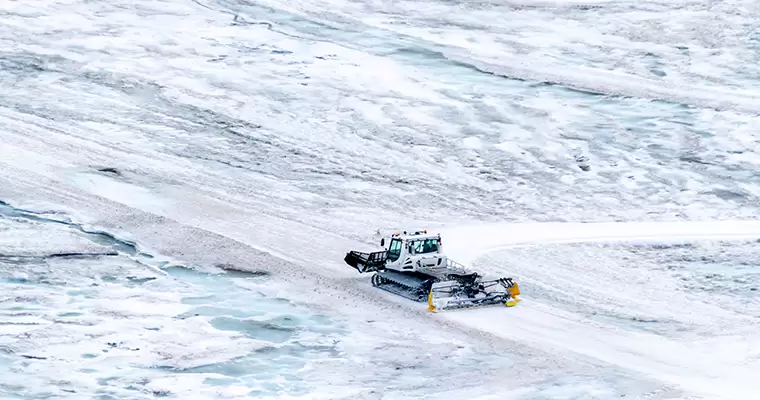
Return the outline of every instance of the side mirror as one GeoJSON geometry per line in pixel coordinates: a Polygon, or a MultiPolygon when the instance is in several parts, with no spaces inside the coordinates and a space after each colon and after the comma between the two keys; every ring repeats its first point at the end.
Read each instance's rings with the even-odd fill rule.
{"type": "Polygon", "coordinates": [[[381,238],[380,246],[383,247],[385,246],[385,238],[381,238]]]}

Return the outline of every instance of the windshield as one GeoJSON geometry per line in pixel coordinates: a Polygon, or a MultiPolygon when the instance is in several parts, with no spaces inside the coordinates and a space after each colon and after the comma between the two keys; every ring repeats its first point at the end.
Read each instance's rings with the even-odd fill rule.
{"type": "Polygon", "coordinates": [[[402,247],[402,243],[400,239],[393,239],[390,244],[388,252],[388,258],[390,261],[394,261],[398,259],[400,256],[401,251],[402,247]]]}
{"type": "Polygon", "coordinates": [[[437,239],[425,239],[423,240],[412,241],[410,246],[414,249],[414,254],[438,252],[438,243],[437,239]]]}

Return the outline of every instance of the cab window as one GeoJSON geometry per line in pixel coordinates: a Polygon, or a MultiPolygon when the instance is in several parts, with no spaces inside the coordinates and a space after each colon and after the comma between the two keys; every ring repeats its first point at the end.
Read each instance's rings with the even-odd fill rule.
{"type": "Polygon", "coordinates": [[[420,254],[436,252],[438,251],[438,243],[437,239],[426,239],[422,240],[419,240],[412,243],[412,245],[415,254],[420,254]]]}
{"type": "Polygon", "coordinates": [[[388,255],[388,259],[391,261],[396,261],[400,256],[402,245],[401,240],[399,239],[392,239],[392,240],[389,246],[388,255]]]}

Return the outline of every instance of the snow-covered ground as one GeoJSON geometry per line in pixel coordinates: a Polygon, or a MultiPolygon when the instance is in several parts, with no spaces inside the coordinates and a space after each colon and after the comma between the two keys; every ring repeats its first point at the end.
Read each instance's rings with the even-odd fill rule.
{"type": "Polygon", "coordinates": [[[452,320],[521,342],[600,360],[651,376],[707,398],[741,398],[749,396],[759,387],[752,377],[760,365],[760,254],[757,249],[760,222],[726,221],[722,222],[575,224],[543,224],[533,225],[503,224],[460,227],[448,234],[451,244],[448,253],[498,274],[509,274],[517,279],[526,298],[504,323],[497,322],[497,315],[491,309],[445,315],[452,320]]]}
{"type": "Polygon", "coordinates": [[[749,398],[760,388],[749,375],[759,367],[757,259],[753,247],[760,231],[754,220],[759,208],[756,30],[756,1],[512,1],[502,2],[137,0],[118,2],[38,1],[0,2],[0,201],[4,201],[0,239],[3,320],[0,391],[4,396],[150,398],[159,393],[185,399],[275,395],[336,398],[648,398],[749,398]],[[421,228],[440,229],[453,258],[489,273],[515,276],[525,297],[518,307],[430,315],[423,306],[376,291],[341,260],[348,249],[372,249],[383,231],[421,228]],[[269,337],[261,319],[293,324],[269,337]],[[220,270],[256,271],[248,276],[220,270]],[[592,241],[630,244],[571,244],[592,241]]]}

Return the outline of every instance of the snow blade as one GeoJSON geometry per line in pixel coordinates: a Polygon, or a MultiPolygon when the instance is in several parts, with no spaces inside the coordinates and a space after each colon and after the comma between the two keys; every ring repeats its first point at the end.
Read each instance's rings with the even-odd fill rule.
{"type": "Polygon", "coordinates": [[[482,307],[503,304],[509,307],[516,305],[520,300],[516,297],[520,294],[518,285],[510,278],[501,278],[493,280],[483,281],[480,275],[473,273],[471,274],[452,274],[448,276],[447,280],[434,283],[428,297],[429,310],[433,312],[482,307]]]}

